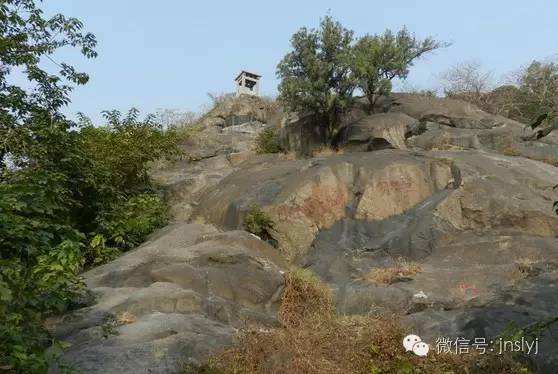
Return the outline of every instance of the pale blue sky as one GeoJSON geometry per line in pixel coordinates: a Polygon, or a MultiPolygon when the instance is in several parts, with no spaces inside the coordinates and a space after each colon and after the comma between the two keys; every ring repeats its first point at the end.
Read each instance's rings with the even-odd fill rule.
{"type": "Polygon", "coordinates": [[[302,26],[315,27],[322,16],[329,13],[358,35],[381,32],[387,28],[398,30],[404,25],[420,37],[433,36],[439,40],[453,42],[452,46],[420,60],[412,69],[408,80],[410,85],[428,89],[436,84],[436,74],[461,61],[476,60],[498,77],[512,71],[534,59],[546,59],[558,54],[558,1],[552,0],[469,0],[465,1],[433,0],[412,1],[408,0],[319,1],[283,0],[268,2],[264,1],[94,0],[44,0],[43,7],[48,15],[57,12],[80,18],[88,30],[97,35],[99,58],[87,61],[74,53],[60,53],[57,58],[74,64],[91,75],[89,85],[77,88],[72,95],[72,103],[65,112],[72,116],[79,110],[97,120],[102,109],[125,109],[135,106],[144,112],[153,112],[160,108],[195,111],[208,102],[207,94],[234,90],[233,79],[241,69],[253,70],[263,75],[262,90],[265,95],[276,95],[275,69],[279,60],[288,51],[290,36],[302,26]]]}

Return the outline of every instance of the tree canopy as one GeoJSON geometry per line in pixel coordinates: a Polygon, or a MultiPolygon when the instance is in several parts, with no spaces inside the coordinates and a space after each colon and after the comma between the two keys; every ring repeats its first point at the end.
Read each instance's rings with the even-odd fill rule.
{"type": "Polygon", "coordinates": [[[354,46],[354,61],[352,69],[358,87],[362,89],[368,101],[368,112],[373,112],[377,99],[381,96],[390,95],[392,87],[392,82],[394,78],[404,79],[408,77],[410,67],[414,64],[415,60],[426,54],[446,45],[431,38],[419,40],[405,28],[395,34],[391,30],[387,30],[381,35],[367,35],[359,39],[354,46]]]}
{"type": "Polygon", "coordinates": [[[291,40],[292,50],[282,59],[277,68],[277,75],[281,80],[279,87],[279,97],[288,110],[314,115],[325,144],[330,140],[339,124],[341,118],[354,104],[353,94],[356,88],[362,89],[369,103],[367,111],[372,112],[378,98],[390,94],[394,78],[405,79],[409,73],[409,69],[418,58],[445,45],[430,38],[419,40],[405,28],[396,33],[388,30],[381,35],[367,35],[355,40],[353,31],[346,28],[328,16],[322,20],[318,29],[303,28],[294,34],[291,40]]]}
{"type": "Polygon", "coordinates": [[[280,98],[289,110],[299,112],[313,114],[321,124],[320,128],[322,137],[325,143],[329,139],[338,124],[340,116],[352,105],[355,83],[351,74],[353,31],[345,28],[338,22],[327,16],[321,21],[319,30],[302,28],[292,36],[291,41],[292,50],[278,63],[277,74],[281,81],[279,87],[280,98]]]}
{"type": "Polygon", "coordinates": [[[159,158],[176,154],[176,133],[165,130],[150,116],[140,120],[138,111],[133,109],[124,116],[115,111],[105,112],[106,126],[95,126],[84,117],[78,123],[68,120],[60,111],[68,103],[73,86],[87,83],[89,77],[66,63],[56,61],[52,55],[62,47],[76,47],[85,58],[95,58],[96,39],[93,34],[84,32],[81,21],[60,14],[46,18],[33,0],[5,0],[0,3],[0,369],[11,372],[34,373],[48,372],[45,348],[54,341],[43,326],[43,318],[73,307],[84,290],[80,273],[85,268],[108,261],[121,252],[137,245],[165,220],[165,203],[149,180],[148,163],[159,158]],[[17,75],[26,78],[27,83],[18,85],[23,79],[11,79],[17,75]]]}

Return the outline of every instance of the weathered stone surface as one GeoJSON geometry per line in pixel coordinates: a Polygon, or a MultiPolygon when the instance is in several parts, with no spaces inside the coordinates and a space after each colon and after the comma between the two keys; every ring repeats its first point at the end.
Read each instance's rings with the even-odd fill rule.
{"type": "Polygon", "coordinates": [[[244,214],[253,203],[261,205],[275,222],[275,228],[271,234],[279,243],[281,251],[290,258],[306,252],[319,230],[331,227],[335,222],[346,216],[353,216],[368,220],[379,220],[408,210],[436,191],[443,190],[458,179],[458,171],[452,168],[451,162],[427,157],[413,157],[409,152],[384,151],[371,153],[357,153],[310,161],[306,160],[280,161],[276,158],[260,157],[246,163],[242,169],[230,175],[204,195],[196,213],[208,221],[229,229],[242,226],[244,214]]]}
{"type": "Polygon", "coordinates": [[[212,109],[202,117],[201,121],[202,125],[215,125],[223,127],[241,125],[250,122],[256,122],[265,123],[273,119],[281,109],[273,102],[257,96],[246,95],[236,96],[224,96],[218,99],[212,109]]]}
{"type": "Polygon", "coordinates": [[[151,176],[156,183],[161,186],[170,202],[170,212],[171,220],[177,222],[188,221],[200,198],[204,191],[214,186],[221,180],[235,170],[246,160],[255,154],[253,150],[254,140],[257,135],[263,128],[260,124],[246,124],[239,126],[233,126],[223,129],[215,128],[209,128],[194,136],[184,148],[189,158],[178,160],[160,162],[152,167],[151,176]]]}
{"type": "MultiPolygon", "coordinates": [[[[430,156],[451,160],[460,171],[461,179],[457,188],[435,192],[410,210],[376,221],[353,217],[344,218],[327,229],[320,230],[310,252],[299,263],[315,272],[335,290],[338,309],[343,314],[364,314],[387,311],[410,316],[404,320],[412,323],[417,333],[433,346],[437,337],[495,338],[513,321],[524,327],[558,315],[558,307],[555,301],[558,269],[558,219],[550,207],[558,195],[553,189],[557,173],[555,167],[528,159],[471,151],[467,152],[430,152],[430,156]],[[393,284],[377,284],[366,281],[366,274],[372,269],[387,269],[395,267],[399,257],[420,265],[419,273],[395,280],[393,284]]],[[[558,353],[554,327],[549,331],[545,331],[537,362],[543,372],[556,365],[558,353]]]]}
{"type": "Polygon", "coordinates": [[[81,372],[96,373],[128,373],[145,372],[160,373],[175,372],[180,362],[201,361],[232,342],[234,330],[250,324],[268,325],[273,324],[283,284],[284,263],[275,249],[251,234],[241,231],[219,232],[210,225],[177,224],[168,227],[137,249],[126,254],[114,261],[85,273],[88,288],[95,294],[95,303],[63,317],[55,326],[54,334],[72,345],[63,352],[62,361],[69,363],[81,372]]]}
{"type": "Polygon", "coordinates": [[[335,142],[336,146],[341,148],[346,151],[369,151],[392,148],[397,149],[406,149],[405,139],[412,135],[420,133],[420,129],[421,125],[419,121],[402,113],[380,113],[364,117],[358,121],[341,128],[336,137],[335,142]]]}
{"type": "MultiPolygon", "coordinates": [[[[283,284],[282,270],[286,259],[317,273],[335,292],[338,311],[344,314],[396,313],[415,327],[414,331],[433,346],[437,336],[493,339],[513,320],[523,327],[558,315],[558,220],[551,203],[558,198],[556,160],[558,137],[554,131],[536,140],[523,124],[483,112],[463,101],[394,93],[393,98],[379,103],[379,114],[367,115],[361,101],[344,119],[336,140],[344,153],[296,160],[286,155],[256,155],[251,151],[254,138],[263,125],[280,127],[285,148],[308,157],[322,144],[322,134],[315,128],[302,126],[306,121],[252,106],[226,107],[205,117],[196,141],[185,145],[190,160],[155,166],[153,177],[167,190],[174,221],[210,222],[218,227],[179,223],[168,226],[135,251],[86,273],[87,284],[96,297],[95,303],[66,316],[56,326],[55,335],[73,344],[62,358],[85,372],[165,372],[175,370],[177,360],[200,360],[231,344],[235,329],[248,325],[272,325],[283,284]],[[259,205],[275,223],[270,233],[279,250],[240,229],[251,205],[259,205]],[[396,274],[392,284],[374,284],[366,277],[369,270],[394,268],[402,258],[420,266],[418,273],[406,276],[396,274]]],[[[541,372],[551,372],[558,364],[556,325],[543,333],[537,364],[541,372]]]]}
{"type": "Polygon", "coordinates": [[[490,114],[483,111],[474,105],[464,101],[445,98],[440,98],[414,94],[396,93],[388,100],[391,104],[390,111],[404,113],[423,122],[434,122],[457,128],[484,129],[498,127],[512,121],[507,118],[490,114]]]}
{"type": "Polygon", "coordinates": [[[298,156],[311,156],[314,150],[318,149],[324,145],[324,135],[318,124],[315,123],[312,116],[308,116],[293,114],[291,114],[283,117],[279,124],[279,138],[281,147],[286,151],[295,153],[298,156]]]}

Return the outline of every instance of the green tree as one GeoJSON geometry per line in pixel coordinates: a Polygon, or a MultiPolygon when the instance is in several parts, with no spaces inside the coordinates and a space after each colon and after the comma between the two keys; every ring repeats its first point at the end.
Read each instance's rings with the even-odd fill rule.
{"type": "Polygon", "coordinates": [[[383,35],[368,35],[359,39],[354,46],[354,58],[352,68],[353,74],[358,86],[364,93],[369,103],[368,108],[369,113],[373,112],[378,97],[391,94],[392,80],[396,78],[404,79],[408,76],[409,67],[413,65],[416,59],[445,45],[430,38],[419,40],[405,28],[395,34],[389,30],[385,31],[383,35]]]}
{"type": "Polygon", "coordinates": [[[53,133],[43,127],[62,127],[61,131],[66,131],[67,123],[61,120],[55,122],[51,119],[61,119],[57,111],[69,101],[69,94],[72,89],[72,84],[85,84],[88,80],[87,74],[77,71],[74,67],[63,62],[56,62],[51,55],[59,49],[68,46],[78,48],[85,57],[90,58],[95,57],[96,40],[93,34],[82,32],[83,25],[79,20],[58,14],[46,19],[34,0],[3,0],[0,4],[0,168],[4,168],[7,154],[16,162],[29,164],[35,161],[35,154],[29,154],[28,150],[38,151],[38,147],[47,147],[48,142],[44,141],[44,137],[53,133]],[[26,88],[12,83],[10,79],[15,74],[23,74],[29,82],[26,88]],[[52,117],[45,121],[46,116],[52,117]],[[41,117],[37,122],[36,117],[41,117]]]}
{"type": "Polygon", "coordinates": [[[82,31],[83,26],[79,20],[58,14],[46,19],[34,0],[5,0],[0,2],[0,368],[15,372],[45,372],[47,364],[42,350],[50,341],[42,325],[42,318],[47,314],[61,311],[73,302],[82,285],[79,275],[84,261],[82,254],[84,235],[71,226],[70,212],[75,196],[70,188],[73,175],[68,173],[76,158],[70,153],[77,141],[77,133],[71,129],[73,125],[59,113],[59,109],[68,102],[72,85],[86,83],[89,77],[63,62],[56,62],[52,56],[58,49],[68,46],[78,48],[86,58],[95,57],[95,36],[82,31]],[[28,82],[24,87],[14,83],[21,80],[12,78],[18,75],[24,76],[28,82]]]}
{"type": "Polygon", "coordinates": [[[345,28],[338,22],[327,16],[321,21],[319,29],[312,29],[302,28],[292,36],[291,41],[292,50],[279,63],[277,69],[277,75],[281,80],[279,87],[279,98],[289,110],[297,112],[310,113],[315,116],[324,143],[329,141],[339,123],[341,115],[349,109],[354,101],[352,96],[355,86],[350,70],[352,55],[353,32],[345,28]]]}
{"type": "Polygon", "coordinates": [[[558,64],[554,62],[545,63],[534,61],[522,73],[518,81],[519,90],[516,98],[517,106],[521,116],[528,122],[539,116],[545,114],[558,114],[558,64]]]}

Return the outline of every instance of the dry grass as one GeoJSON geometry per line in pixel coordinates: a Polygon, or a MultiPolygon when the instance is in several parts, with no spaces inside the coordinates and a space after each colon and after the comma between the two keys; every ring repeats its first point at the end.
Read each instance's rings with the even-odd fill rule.
{"type": "Polygon", "coordinates": [[[558,158],[550,156],[546,156],[542,161],[546,163],[551,165],[556,166],[558,167],[558,158]]]}
{"type": "Polygon", "coordinates": [[[405,332],[394,317],[336,317],[331,291],[310,272],[295,269],[286,274],[286,284],[279,313],[279,320],[283,326],[268,330],[244,331],[234,346],[218,354],[202,365],[188,365],[183,369],[183,374],[250,373],[328,374],[333,373],[523,373],[521,366],[506,356],[472,354],[468,355],[436,354],[434,349],[427,357],[419,357],[404,351],[402,343],[405,332]]]}
{"type": "Polygon", "coordinates": [[[115,327],[129,324],[136,322],[137,318],[136,316],[131,313],[127,311],[123,311],[119,313],[115,316],[115,318],[114,323],[115,327]]]}
{"type": "Polygon", "coordinates": [[[344,373],[480,373],[529,373],[526,369],[506,355],[452,354],[437,354],[432,347],[428,357],[419,357],[405,351],[402,344],[403,338],[408,332],[404,331],[396,318],[377,316],[339,317],[335,315],[332,294],[328,287],[309,271],[293,269],[285,275],[286,284],[278,317],[282,326],[266,330],[243,331],[234,346],[214,356],[207,362],[200,365],[192,364],[184,366],[182,374],[268,373],[311,374],[344,373]]]}
{"type": "Polygon", "coordinates": [[[514,261],[515,267],[514,271],[512,274],[512,278],[517,280],[518,279],[525,279],[531,276],[537,274],[538,270],[536,265],[540,262],[538,260],[528,257],[519,257],[514,261]]]}
{"type": "Polygon", "coordinates": [[[287,160],[292,161],[297,159],[297,156],[295,152],[291,151],[288,152],[279,154],[280,155],[280,159],[285,160],[287,160]]]}
{"type": "Polygon", "coordinates": [[[410,262],[403,259],[397,259],[394,265],[386,268],[371,268],[361,279],[367,282],[372,283],[388,285],[392,284],[410,277],[418,273],[422,270],[420,265],[413,262],[410,262]]]}
{"type": "Polygon", "coordinates": [[[510,144],[502,149],[502,154],[508,156],[520,156],[521,154],[520,150],[517,145],[512,145],[510,144]]]}
{"type": "Polygon", "coordinates": [[[321,321],[335,317],[335,310],[332,292],[316,275],[309,271],[297,268],[292,268],[289,272],[285,274],[285,286],[278,315],[279,322],[286,327],[295,328],[305,323],[316,319],[321,321]]]}
{"type": "Polygon", "coordinates": [[[330,157],[336,155],[340,155],[344,153],[342,149],[334,149],[328,146],[322,146],[312,151],[312,157],[330,157]]]}
{"type": "Polygon", "coordinates": [[[196,216],[191,222],[195,224],[198,224],[203,225],[208,223],[204,216],[196,216]]]}

